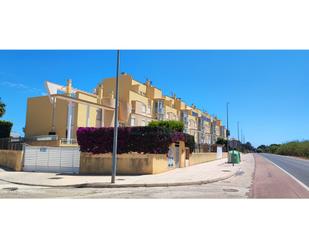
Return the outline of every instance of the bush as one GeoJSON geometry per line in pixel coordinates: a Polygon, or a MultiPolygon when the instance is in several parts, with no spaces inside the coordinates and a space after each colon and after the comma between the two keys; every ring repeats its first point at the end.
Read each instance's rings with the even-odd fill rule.
{"type": "Polygon", "coordinates": [[[184,128],[184,126],[183,122],[179,121],[169,120],[171,121],[152,121],[147,125],[150,127],[164,127],[171,130],[172,131],[179,132],[183,132],[184,128]]]}
{"type": "Polygon", "coordinates": [[[292,141],[294,142],[290,142],[280,145],[276,152],[278,154],[292,156],[305,157],[309,158],[309,141],[301,141],[303,142],[297,141],[292,141]]]}
{"type": "Polygon", "coordinates": [[[8,138],[10,137],[11,129],[13,125],[14,124],[8,121],[4,121],[0,120],[0,138],[8,138]]]}
{"type": "MultiPolygon", "coordinates": [[[[169,129],[164,127],[118,127],[118,148],[117,153],[119,154],[132,152],[158,154],[166,154],[171,143],[180,141],[184,141],[192,152],[194,148],[194,137],[180,132],[173,132],[169,129]]],[[[77,133],[77,139],[81,152],[90,152],[94,154],[105,153],[111,153],[113,149],[113,140],[114,128],[111,127],[107,128],[78,128],[77,133]]]]}
{"type": "Polygon", "coordinates": [[[227,140],[223,138],[219,137],[216,142],[217,145],[225,145],[223,146],[227,147],[227,140]]]}

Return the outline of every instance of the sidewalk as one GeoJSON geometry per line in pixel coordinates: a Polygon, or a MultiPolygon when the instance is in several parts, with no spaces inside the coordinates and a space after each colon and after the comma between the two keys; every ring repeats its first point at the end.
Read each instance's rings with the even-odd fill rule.
{"type": "Polygon", "coordinates": [[[227,159],[223,159],[205,163],[184,168],[180,168],[163,173],[154,175],[126,176],[117,176],[115,185],[110,183],[111,177],[109,176],[72,175],[68,175],[52,173],[20,172],[11,172],[0,169],[0,180],[11,183],[33,186],[50,187],[71,187],[80,188],[85,187],[102,188],[137,187],[154,187],[173,186],[196,185],[210,183],[227,179],[240,172],[241,168],[246,162],[245,158],[251,155],[243,155],[244,162],[238,165],[236,163],[234,167],[226,163],[227,159]]]}

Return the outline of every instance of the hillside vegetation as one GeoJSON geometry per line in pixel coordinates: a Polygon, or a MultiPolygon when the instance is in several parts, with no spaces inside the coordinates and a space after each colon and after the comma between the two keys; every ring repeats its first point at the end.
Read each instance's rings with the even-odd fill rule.
{"type": "Polygon", "coordinates": [[[271,153],[275,154],[291,156],[304,157],[309,158],[309,140],[304,140],[306,141],[294,141],[281,144],[272,144],[268,146],[264,145],[259,146],[257,149],[258,152],[263,153],[271,153]]]}

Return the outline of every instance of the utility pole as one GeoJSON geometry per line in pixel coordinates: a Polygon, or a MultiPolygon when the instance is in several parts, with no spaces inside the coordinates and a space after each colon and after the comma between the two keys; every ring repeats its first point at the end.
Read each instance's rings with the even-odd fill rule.
{"type": "Polygon", "coordinates": [[[242,130],[241,128],[240,132],[240,136],[241,142],[242,144],[244,140],[243,141],[242,130]]]}
{"type": "Polygon", "coordinates": [[[228,101],[226,105],[227,119],[227,153],[229,153],[229,132],[230,134],[229,127],[229,103],[228,101]]]}
{"type": "Polygon", "coordinates": [[[116,75],[116,86],[115,93],[116,91],[115,100],[114,120],[114,129],[113,146],[112,165],[112,172],[111,183],[115,183],[116,172],[117,168],[117,150],[118,130],[118,117],[119,97],[119,72],[120,56],[120,52],[121,51],[117,50],[117,56],[116,75]]]}
{"type": "Polygon", "coordinates": [[[237,123],[238,137],[238,141],[240,141],[239,130],[239,120],[237,123]]]}
{"type": "Polygon", "coordinates": [[[237,123],[237,130],[238,138],[238,142],[237,145],[239,151],[240,149],[240,140],[239,127],[239,120],[237,123]]]}

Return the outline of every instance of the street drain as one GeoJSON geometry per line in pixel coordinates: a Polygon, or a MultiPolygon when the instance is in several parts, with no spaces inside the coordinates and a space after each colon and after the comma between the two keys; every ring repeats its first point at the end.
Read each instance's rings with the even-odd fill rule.
{"type": "Polygon", "coordinates": [[[47,178],[50,179],[55,180],[62,179],[62,177],[50,177],[52,178],[47,178]]]}
{"type": "Polygon", "coordinates": [[[229,170],[222,170],[222,172],[232,172],[229,170]]]}
{"type": "Polygon", "coordinates": [[[243,175],[245,173],[242,171],[237,171],[235,175],[238,176],[243,175]]]}
{"type": "Polygon", "coordinates": [[[116,179],[116,180],[120,180],[121,181],[126,180],[124,179],[118,178],[120,179],[116,179]]]}
{"type": "Polygon", "coordinates": [[[3,190],[14,191],[18,190],[18,188],[14,187],[9,187],[7,188],[3,188],[3,190]]]}
{"type": "Polygon", "coordinates": [[[223,191],[228,192],[239,192],[239,190],[235,189],[223,189],[223,191]]]}

